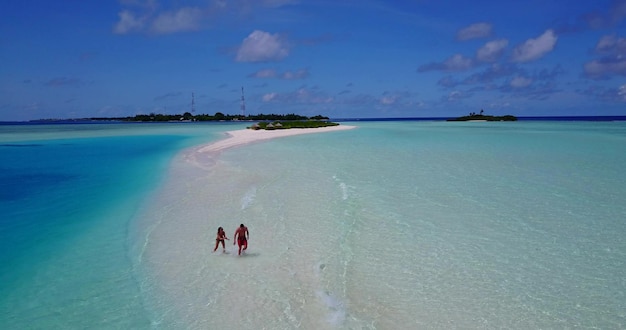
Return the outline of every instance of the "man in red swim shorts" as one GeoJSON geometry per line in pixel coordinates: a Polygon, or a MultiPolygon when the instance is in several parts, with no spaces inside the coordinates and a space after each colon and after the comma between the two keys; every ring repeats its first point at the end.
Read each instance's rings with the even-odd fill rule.
{"type": "Polygon", "coordinates": [[[238,254],[240,255],[242,251],[242,246],[244,252],[247,248],[247,241],[249,237],[249,233],[247,227],[244,226],[244,224],[240,224],[239,228],[237,228],[236,233],[235,231],[233,245],[234,245],[236,241],[239,247],[239,251],[238,254]]]}

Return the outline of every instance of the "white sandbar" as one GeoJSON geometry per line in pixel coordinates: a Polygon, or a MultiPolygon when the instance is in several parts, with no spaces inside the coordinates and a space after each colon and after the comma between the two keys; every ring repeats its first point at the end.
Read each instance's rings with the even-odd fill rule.
{"type": "Polygon", "coordinates": [[[247,129],[225,132],[229,136],[225,139],[202,147],[196,150],[201,153],[218,152],[222,150],[268,139],[297,135],[344,130],[355,128],[357,126],[348,126],[340,125],[338,126],[332,126],[316,128],[299,128],[270,130],[257,130],[247,129]]]}

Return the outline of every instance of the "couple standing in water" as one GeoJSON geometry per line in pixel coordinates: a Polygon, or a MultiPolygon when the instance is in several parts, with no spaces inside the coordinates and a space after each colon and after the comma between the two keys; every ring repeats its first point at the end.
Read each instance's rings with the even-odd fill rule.
{"type": "MultiPolygon", "coordinates": [[[[238,244],[239,248],[238,254],[241,255],[242,249],[244,252],[247,248],[247,241],[249,237],[249,233],[247,228],[244,224],[240,224],[236,231],[234,235],[234,240],[233,245],[238,244]]],[[[226,236],[225,232],[222,227],[219,227],[217,233],[216,242],[214,252],[216,251],[221,241],[224,253],[225,251],[225,244],[224,240],[229,240],[226,236]]]]}

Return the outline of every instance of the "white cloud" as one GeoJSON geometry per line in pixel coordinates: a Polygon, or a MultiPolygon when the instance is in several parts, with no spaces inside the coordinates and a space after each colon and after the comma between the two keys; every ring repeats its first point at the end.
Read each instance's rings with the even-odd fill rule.
{"type": "Polygon", "coordinates": [[[385,91],[382,96],[377,102],[381,105],[404,105],[411,104],[410,98],[412,97],[411,93],[407,91],[385,91]]]}
{"type": "Polygon", "coordinates": [[[540,36],[535,39],[529,39],[525,42],[517,47],[513,50],[512,61],[517,62],[526,62],[538,59],[553,50],[555,45],[557,41],[557,37],[552,29],[547,30],[540,36]]]}
{"type": "Polygon", "coordinates": [[[595,48],[596,52],[603,55],[603,57],[584,64],[584,71],[587,76],[593,79],[600,79],[607,78],[613,75],[621,75],[626,76],[626,39],[622,37],[618,37],[613,35],[608,35],[600,38],[595,48]]]}
{"type": "Polygon", "coordinates": [[[488,23],[480,22],[482,23],[476,23],[462,29],[458,31],[457,36],[457,40],[463,40],[461,41],[467,40],[487,37],[491,35],[492,31],[492,25],[488,23]]]}
{"type": "Polygon", "coordinates": [[[519,76],[515,76],[510,82],[510,86],[514,88],[523,88],[529,86],[533,81],[532,79],[525,77],[519,76]]]}
{"type": "Polygon", "coordinates": [[[626,84],[621,86],[620,86],[618,90],[618,95],[621,100],[626,101],[626,84]]]}
{"type": "Polygon", "coordinates": [[[165,34],[188,31],[194,31],[200,29],[202,21],[205,17],[205,11],[198,7],[183,7],[172,11],[168,11],[157,13],[157,4],[151,0],[144,3],[127,1],[123,4],[139,7],[141,14],[134,13],[129,10],[123,10],[118,14],[119,20],[113,28],[113,32],[117,34],[125,34],[133,32],[140,32],[148,29],[152,32],[158,34],[165,34]]]}
{"type": "Polygon", "coordinates": [[[397,102],[397,97],[395,96],[384,96],[380,101],[381,104],[386,105],[391,105],[397,102]]]}
{"type": "Polygon", "coordinates": [[[114,27],[113,31],[117,34],[124,34],[138,30],[142,29],[144,25],[144,18],[137,19],[133,13],[127,10],[123,10],[118,15],[120,20],[114,27]]]}
{"type": "Polygon", "coordinates": [[[309,73],[307,69],[302,69],[295,71],[287,71],[280,73],[273,69],[263,69],[249,75],[249,77],[256,78],[278,78],[287,80],[291,80],[304,79],[308,77],[309,73]]]}
{"type": "Polygon", "coordinates": [[[626,58],[621,57],[623,58],[598,60],[594,60],[585,64],[584,67],[585,74],[591,78],[598,79],[604,78],[611,75],[621,75],[626,76],[626,58]]]}
{"type": "Polygon", "coordinates": [[[152,23],[151,28],[152,32],[163,34],[187,31],[199,30],[203,16],[203,12],[200,8],[192,7],[184,7],[175,11],[165,12],[157,16],[152,23]]]}
{"type": "Polygon", "coordinates": [[[274,78],[278,75],[277,74],[276,70],[272,69],[264,69],[259,71],[258,71],[250,75],[249,76],[249,77],[258,78],[274,78]]]}
{"type": "Polygon", "coordinates": [[[222,9],[226,8],[228,4],[226,0],[216,0],[212,1],[212,6],[216,8],[222,9]]]}
{"type": "Polygon", "coordinates": [[[264,95],[263,94],[262,100],[265,102],[269,102],[273,100],[277,97],[277,93],[268,93],[264,95]]]}
{"type": "Polygon", "coordinates": [[[308,77],[309,73],[307,69],[300,69],[302,70],[292,71],[287,71],[282,74],[281,77],[283,79],[289,80],[304,79],[308,77]]]}
{"type": "Polygon", "coordinates": [[[298,3],[301,0],[210,0],[188,1],[130,0],[117,0],[124,9],[118,13],[119,19],[113,27],[113,32],[117,34],[125,34],[135,32],[150,32],[154,34],[167,34],[200,30],[209,26],[206,22],[219,19],[231,20],[247,19],[259,9],[267,8],[274,9],[298,3]],[[195,5],[187,4],[185,3],[195,3],[195,5]]]}
{"type": "Polygon", "coordinates": [[[615,36],[609,35],[601,37],[597,44],[596,43],[595,51],[600,52],[604,52],[609,51],[613,49],[615,44],[616,44],[615,36]]]}
{"type": "Polygon", "coordinates": [[[464,98],[464,96],[460,91],[456,90],[455,91],[451,91],[448,95],[447,100],[453,102],[458,100],[464,98]]]}
{"type": "Polygon", "coordinates": [[[454,71],[462,71],[470,69],[474,66],[474,60],[470,58],[464,56],[460,54],[456,54],[451,57],[447,59],[443,62],[435,62],[423,65],[418,68],[418,72],[434,71],[435,70],[445,71],[449,72],[454,71]]]}
{"type": "Polygon", "coordinates": [[[256,30],[243,40],[243,41],[237,53],[235,60],[239,62],[259,62],[276,61],[281,60],[289,55],[289,48],[285,40],[284,40],[277,34],[272,34],[262,31],[256,30]]]}
{"type": "Polygon", "coordinates": [[[444,70],[449,71],[459,71],[466,70],[472,67],[473,63],[472,59],[463,56],[463,55],[459,54],[455,54],[450,58],[446,60],[443,64],[444,66],[444,70]]]}
{"type": "Polygon", "coordinates": [[[601,53],[614,53],[622,56],[626,55],[626,38],[620,37],[619,38],[613,35],[608,35],[600,38],[596,46],[595,51],[601,53]]]}
{"type": "Polygon", "coordinates": [[[626,17],[626,0],[611,0],[611,6],[606,13],[602,13],[596,12],[589,13],[583,16],[583,19],[594,29],[598,29],[615,27],[621,23],[626,17]]]}
{"type": "Polygon", "coordinates": [[[494,62],[498,60],[509,43],[507,39],[499,39],[492,41],[488,42],[478,50],[476,56],[477,60],[484,62],[494,62]]]}
{"type": "Polygon", "coordinates": [[[334,101],[334,97],[328,96],[323,93],[311,91],[302,88],[296,92],[296,98],[300,103],[309,104],[324,104],[331,103],[334,101]]]}
{"type": "Polygon", "coordinates": [[[328,104],[333,102],[334,98],[323,93],[314,90],[310,90],[305,88],[301,88],[296,91],[278,94],[279,93],[268,93],[262,96],[262,100],[265,102],[275,102],[289,104],[328,104]]]}

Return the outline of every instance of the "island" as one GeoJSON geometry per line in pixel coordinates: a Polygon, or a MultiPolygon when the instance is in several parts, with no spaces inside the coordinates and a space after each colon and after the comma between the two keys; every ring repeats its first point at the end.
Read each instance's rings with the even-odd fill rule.
{"type": "Polygon", "coordinates": [[[151,113],[147,115],[141,114],[130,117],[102,118],[88,118],[92,120],[110,120],[132,122],[164,122],[187,121],[269,121],[273,120],[296,121],[329,121],[328,117],[319,115],[311,117],[308,117],[291,113],[292,114],[267,114],[245,115],[231,115],[218,112],[213,115],[203,114],[195,115],[189,112],[185,112],[184,114],[159,114],[151,113]]]}
{"type": "Polygon", "coordinates": [[[161,115],[157,114],[143,115],[138,115],[133,117],[119,118],[117,120],[126,121],[138,121],[142,122],[149,121],[155,121],[160,122],[165,121],[169,122],[176,121],[258,121],[258,122],[246,128],[256,130],[273,130],[297,128],[318,128],[323,127],[338,126],[338,123],[330,122],[328,117],[320,115],[310,117],[294,114],[265,114],[249,115],[245,116],[241,115],[226,115],[218,112],[214,115],[193,115],[188,112],[181,115],[161,115]]]}
{"type": "Polygon", "coordinates": [[[488,115],[483,114],[484,111],[481,109],[480,113],[476,113],[472,112],[469,115],[460,117],[447,119],[446,121],[516,121],[517,119],[515,116],[511,115],[498,116],[488,115]]]}
{"type": "Polygon", "coordinates": [[[294,121],[265,121],[253,124],[247,129],[258,130],[277,130],[281,129],[304,128],[318,128],[323,127],[338,126],[338,123],[331,122],[324,120],[298,120],[294,121]]]}
{"type": "Polygon", "coordinates": [[[333,126],[337,126],[340,124],[331,122],[328,117],[320,115],[310,117],[294,114],[267,114],[245,115],[229,115],[218,112],[213,115],[202,114],[194,115],[188,111],[183,114],[158,114],[154,113],[123,117],[99,117],[83,118],[61,119],[46,119],[30,120],[29,122],[45,123],[68,122],[96,122],[100,121],[117,122],[206,122],[245,121],[252,122],[257,121],[258,123],[253,125],[249,128],[256,130],[262,129],[266,130],[296,128],[313,128],[333,126]]]}

